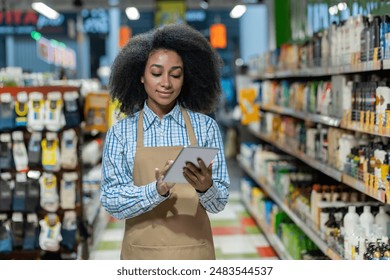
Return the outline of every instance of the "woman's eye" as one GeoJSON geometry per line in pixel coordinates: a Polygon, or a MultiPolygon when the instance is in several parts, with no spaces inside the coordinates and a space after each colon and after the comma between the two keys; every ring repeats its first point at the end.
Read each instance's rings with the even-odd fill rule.
{"type": "Polygon", "coordinates": [[[171,75],[172,77],[177,79],[181,77],[181,75],[171,75]]]}
{"type": "Polygon", "coordinates": [[[153,77],[154,76],[157,77],[161,75],[160,73],[151,73],[153,77]]]}

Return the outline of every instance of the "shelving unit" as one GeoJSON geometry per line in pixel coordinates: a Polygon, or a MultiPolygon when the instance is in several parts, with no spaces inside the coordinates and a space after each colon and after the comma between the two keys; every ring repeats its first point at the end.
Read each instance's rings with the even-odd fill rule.
{"type": "MultiPolygon", "coordinates": [[[[254,142],[267,143],[264,154],[261,146],[252,149],[252,142],[245,146],[245,160],[238,159],[241,167],[258,185],[320,249],[325,255],[332,259],[343,259],[344,253],[342,244],[333,244],[335,240],[327,236],[324,231],[313,224],[305,215],[310,204],[307,200],[310,194],[300,193],[300,189],[296,188],[296,193],[285,190],[288,195],[298,195],[301,199],[302,209],[293,210],[296,202],[295,198],[278,196],[278,192],[267,184],[268,179],[258,177],[254,171],[257,167],[248,166],[248,162],[258,162],[270,169],[275,167],[277,180],[283,180],[284,176],[271,155],[268,160],[267,153],[271,146],[312,168],[320,172],[325,181],[331,178],[335,185],[345,185],[375,200],[375,203],[390,204],[390,190],[387,180],[377,174],[377,168],[381,168],[383,159],[371,156],[377,146],[372,143],[380,142],[379,137],[390,138],[390,126],[384,127],[384,111],[377,111],[388,104],[387,95],[375,91],[377,87],[389,85],[381,82],[387,78],[390,68],[390,60],[381,60],[385,53],[383,45],[363,50],[353,50],[348,53],[344,49],[335,51],[331,47],[331,41],[338,47],[340,39],[335,37],[341,29],[329,27],[328,33],[322,32],[303,44],[296,45],[287,43],[279,49],[257,57],[250,61],[248,77],[255,82],[261,82],[261,88],[257,89],[258,84],[251,85],[244,90],[255,92],[255,101],[251,110],[243,109],[245,124],[243,128],[244,137],[254,136],[254,142]],[[358,157],[357,147],[351,151],[351,158],[345,159],[344,154],[349,147],[356,147],[355,142],[359,134],[366,134],[360,145],[358,157]],[[256,118],[252,117],[253,123],[248,125],[249,112],[253,114],[253,110],[259,110],[261,122],[256,122],[256,118]],[[351,101],[335,94],[350,91],[351,101]],[[371,164],[366,168],[368,159],[363,153],[364,148],[369,151],[371,164]],[[375,102],[384,105],[375,112],[375,102]],[[335,147],[346,147],[339,154],[335,147]],[[364,163],[357,163],[359,156],[365,159],[364,163]],[[372,172],[375,158],[375,178],[372,172]],[[329,43],[322,49],[322,42],[329,43]],[[255,154],[255,159],[249,157],[251,153],[255,154]],[[260,159],[263,154],[267,159],[260,159]]],[[[250,202],[243,201],[254,219],[263,219],[251,207],[250,202]]],[[[245,101],[252,103],[243,90],[239,98],[246,99],[240,106],[248,106],[245,101]]],[[[388,151],[388,147],[379,149],[381,153],[388,151]]],[[[347,26],[351,33],[354,27],[347,26]]],[[[377,147],[385,147],[387,140],[382,145],[377,147]]]]}
{"type": "Polygon", "coordinates": [[[261,140],[265,141],[272,145],[276,147],[280,150],[300,160],[315,169],[325,174],[334,179],[347,185],[352,188],[364,193],[369,196],[383,203],[389,203],[386,198],[385,192],[376,193],[364,186],[364,182],[356,179],[347,174],[340,171],[326,164],[317,161],[313,159],[301,152],[297,151],[291,149],[283,143],[276,141],[272,136],[266,135],[252,128],[248,128],[249,132],[256,136],[261,140]]]}
{"type": "MultiPolygon", "coordinates": [[[[322,252],[330,258],[336,260],[343,259],[333,248],[329,247],[323,239],[319,236],[317,232],[311,228],[296,214],[290,209],[274,191],[271,187],[266,184],[262,178],[258,178],[250,167],[246,165],[238,158],[240,165],[245,172],[269,195],[272,199],[293,221],[319,248],[322,252]]],[[[247,205],[247,203],[243,202],[247,205]]]]}
{"type": "Polygon", "coordinates": [[[279,237],[275,234],[271,233],[271,228],[270,230],[269,226],[264,223],[264,219],[262,216],[255,208],[250,202],[243,198],[243,202],[246,208],[266,237],[270,244],[276,252],[278,256],[282,259],[287,260],[293,260],[293,259],[289,253],[288,253],[279,237]]]}
{"type": "MultiPolygon", "coordinates": [[[[77,228],[75,234],[75,240],[74,247],[69,249],[61,244],[58,251],[45,250],[38,247],[34,250],[13,249],[10,253],[0,253],[0,259],[38,259],[45,258],[50,255],[50,258],[58,258],[60,255],[67,259],[83,258],[83,256],[88,255],[87,248],[85,244],[87,237],[83,235],[83,221],[84,209],[82,201],[82,164],[80,151],[80,147],[82,140],[82,135],[80,126],[73,125],[61,127],[56,133],[60,144],[65,130],[69,129],[73,129],[78,140],[76,149],[77,157],[77,163],[75,168],[66,167],[62,167],[58,170],[47,170],[42,166],[28,166],[28,170],[21,172],[27,174],[27,171],[36,171],[41,175],[45,172],[56,175],[56,188],[60,199],[64,199],[61,195],[61,180],[65,178],[65,173],[71,172],[77,174],[77,179],[74,181],[75,185],[75,203],[74,208],[61,209],[61,203],[56,211],[50,211],[43,209],[41,204],[36,212],[39,221],[43,219],[47,213],[55,213],[59,218],[61,223],[66,211],[75,211],[76,215],[76,222],[77,228]]],[[[8,87],[0,88],[0,94],[5,93],[9,93],[14,97],[20,92],[25,92],[28,94],[32,92],[40,92],[45,100],[49,92],[57,92],[61,93],[62,99],[65,92],[75,92],[79,93],[79,88],[72,86],[40,86],[38,87],[31,86],[27,87],[8,87]]],[[[18,127],[12,130],[0,131],[9,133],[13,131],[22,131],[25,137],[33,132],[27,130],[27,127],[18,127]]],[[[13,168],[6,170],[0,170],[10,172],[14,177],[17,171],[13,168]]],[[[41,131],[43,140],[43,135],[47,135],[50,131],[45,128],[41,131]]],[[[12,214],[13,210],[9,209],[5,214],[9,216],[12,214]]],[[[27,149],[29,138],[23,139],[27,149]]],[[[24,216],[30,213],[21,211],[24,216]]]]}

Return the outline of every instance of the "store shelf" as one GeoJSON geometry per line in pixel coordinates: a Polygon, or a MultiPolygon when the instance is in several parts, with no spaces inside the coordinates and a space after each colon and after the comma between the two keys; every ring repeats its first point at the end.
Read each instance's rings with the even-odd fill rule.
{"type": "Polygon", "coordinates": [[[291,219],[318,247],[322,252],[332,259],[337,260],[343,259],[333,248],[329,247],[325,241],[318,235],[318,233],[306,225],[306,223],[299,218],[298,215],[293,212],[282,200],[274,191],[271,187],[266,184],[255,174],[251,168],[244,164],[240,158],[238,158],[240,165],[246,173],[252,177],[256,182],[272,199],[291,219]]]}
{"type": "Polygon", "coordinates": [[[253,129],[254,128],[248,127],[249,131],[254,135],[260,139],[269,143],[273,145],[279,149],[299,159],[304,162],[308,165],[321,172],[338,181],[341,181],[342,176],[342,172],[341,172],[334,168],[326,164],[320,162],[308,156],[303,153],[289,148],[286,144],[276,142],[273,138],[253,129]]]}
{"type": "Polygon", "coordinates": [[[291,256],[286,250],[282,242],[278,236],[276,234],[270,233],[270,228],[264,221],[264,217],[262,217],[260,213],[256,210],[254,206],[252,206],[250,202],[245,199],[242,199],[245,206],[248,211],[266,237],[270,244],[276,252],[280,259],[287,260],[294,260],[291,256]]]}
{"type": "Polygon", "coordinates": [[[390,130],[387,128],[382,128],[380,129],[376,126],[366,127],[362,127],[362,125],[358,122],[346,122],[342,121],[340,124],[340,128],[341,128],[352,131],[359,132],[372,135],[386,137],[390,137],[390,130]]]}
{"type": "Polygon", "coordinates": [[[257,80],[279,79],[294,78],[304,78],[319,77],[335,75],[349,74],[354,73],[375,71],[384,70],[390,69],[390,59],[385,60],[370,61],[352,65],[352,64],[341,65],[333,66],[325,67],[327,66],[319,67],[305,68],[301,69],[281,70],[266,74],[260,73],[251,74],[250,77],[257,80]]]}
{"type": "Polygon", "coordinates": [[[364,185],[364,182],[357,179],[348,175],[349,174],[343,174],[342,177],[342,182],[347,185],[379,201],[383,203],[386,203],[386,198],[385,191],[377,191],[371,190],[364,185]]]}
{"type": "Polygon", "coordinates": [[[383,66],[382,64],[382,66],[384,70],[386,70],[390,69],[390,59],[386,59],[382,61],[383,66]]]}
{"type": "Polygon", "coordinates": [[[265,111],[268,111],[273,112],[279,114],[286,115],[301,119],[307,121],[324,124],[329,126],[338,127],[340,126],[341,121],[342,120],[337,118],[321,115],[315,114],[302,112],[298,112],[291,108],[286,108],[277,106],[267,105],[260,105],[260,108],[265,111]]]}

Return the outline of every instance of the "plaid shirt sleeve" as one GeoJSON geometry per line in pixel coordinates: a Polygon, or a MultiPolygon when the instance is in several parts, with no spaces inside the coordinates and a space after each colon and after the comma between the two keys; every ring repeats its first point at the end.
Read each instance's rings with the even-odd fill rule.
{"type": "Polygon", "coordinates": [[[198,193],[199,198],[201,203],[205,209],[209,212],[213,213],[217,213],[223,210],[228,200],[230,180],[228,175],[226,163],[224,155],[224,149],[222,139],[217,123],[213,119],[209,119],[210,124],[208,126],[206,147],[218,147],[219,151],[213,163],[212,169],[212,173],[213,185],[204,193],[198,193]]]}
{"type": "Polygon", "coordinates": [[[107,212],[117,219],[126,219],[137,216],[151,210],[167,198],[160,195],[157,191],[155,181],[147,185],[139,187],[134,186],[134,182],[132,176],[133,164],[126,161],[125,148],[119,132],[117,134],[114,126],[107,132],[102,159],[103,178],[101,184],[101,192],[100,201],[107,212]]]}

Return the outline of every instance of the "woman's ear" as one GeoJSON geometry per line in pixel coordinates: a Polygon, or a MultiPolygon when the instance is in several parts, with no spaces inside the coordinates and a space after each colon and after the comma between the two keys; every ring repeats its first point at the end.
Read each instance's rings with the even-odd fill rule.
{"type": "Polygon", "coordinates": [[[145,77],[141,76],[141,83],[144,83],[144,78],[145,77]]]}

